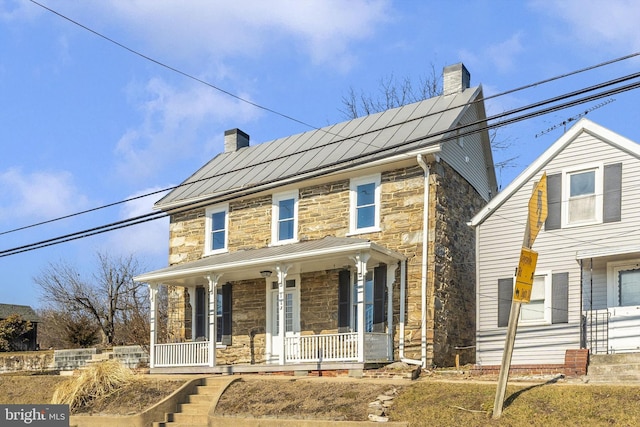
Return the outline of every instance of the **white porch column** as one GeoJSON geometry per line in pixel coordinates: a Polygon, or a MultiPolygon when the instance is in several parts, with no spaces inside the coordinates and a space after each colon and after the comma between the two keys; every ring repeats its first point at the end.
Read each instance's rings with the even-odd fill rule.
{"type": "MultiPolygon", "coordinates": [[[[196,302],[196,292],[197,292],[195,287],[187,287],[189,298],[189,304],[191,308],[191,341],[195,341],[197,337],[196,334],[197,311],[196,302]]],[[[187,339],[190,337],[184,337],[187,339]]]]}
{"type": "Polygon", "coordinates": [[[367,262],[370,257],[370,253],[359,253],[352,258],[355,262],[357,273],[357,281],[356,285],[357,295],[357,320],[356,318],[358,337],[358,362],[364,362],[365,358],[364,348],[365,342],[365,283],[367,271],[367,262]]]}
{"type": "Polygon", "coordinates": [[[387,355],[389,360],[393,360],[393,337],[394,333],[393,314],[393,285],[395,282],[395,273],[399,264],[389,265],[387,269],[387,276],[386,280],[387,286],[387,295],[388,299],[387,304],[387,330],[388,338],[387,355]]]}
{"type": "Polygon", "coordinates": [[[149,359],[149,364],[150,368],[155,368],[155,346],[157,342],[157,291],[158,291],[156,283],[149,284],[150,298],[150,328],[149,359]]]}
{"type": "Polygon", "coordinates": [[[279,265],[276,266],[276,270],[278,277],[278,314],[277,312],[279,329],[278,331],[281,348],[279,350],[279,365],[285,365],[285,351],[286,347],[285,342],[286,337],[285,300],[285,288],[287,273],[290,267],[289,265],[279,265]]]}
{"type": "Polygon", "coordinates": [[[208,361],[209,367],[215,367],[216,363],[216,357],[215,353],[216,349],[216,327],[217,303],[216,290],[220,277],[223,275],[212,273],[206,276],[208,283],[209,310],[208,317],[209,330],[208,349],[208,361]]]}

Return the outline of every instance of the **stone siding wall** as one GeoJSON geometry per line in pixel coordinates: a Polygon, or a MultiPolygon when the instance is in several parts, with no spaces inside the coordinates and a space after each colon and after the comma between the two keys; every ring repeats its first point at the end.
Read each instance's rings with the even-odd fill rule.
{"type": "MultiPolygon", "coordinates": [[[[471,186],[450,167],[442,162],[433,164],[430,181],[430,198],[428,301],[428,362],[442,366],[451,366],[454,362],[455,346],[473,345],[475,335],[475,297],[474,234],[466,224],[484,202],[471,186]]],[[[423,171],[418,165],[381,173],[381,232],[356,235],[407,256],[407,279],[405,347],[405,357],[420,359],[421,295],[421,274],[424,179],[423,171]]],[[[259,363],[264,359],[266,316],[266,295],[264,282],[254,283],[233,282],[233,345],[217,352],[220,363],[259,363]]],[[[329,235],[343,237],[349,233],[349,179],[300,188],[298,214],[300,240],[316,240],[329,235]]],[[[321,271],[301,277],[301,329],[309,333],[330,332],[337,330],[337,271],[321,271]]],[[[229,251],[265,247],[271,242],[271,196],[260,196],[242,201],[234,201],[229,204],[229,251]]],[[[205,207],[190,212],[172,216],[170,228],[170,265],[199,259],[203,253],[205,221],[205,207]]],[[[394,319],[396,344],[398,340],[400,268],[394,286],[394,319]]],[[[172,315],[184,316],[189,306],[184,300],[174,301],[172,315]]],[[[190,328],[184,324],[180,333],[184,335],[190,328]]],[[[463,358],[462,363],[472,362],[463,358]]]]}
{"type": "Polygon", "coordinates": [[[435,227],[432,257],[433,273],[429,286],[433,291],[433,318],[434,337],[433,350],[433,364],[437,366],[452,366],[458,352],[461,364],[475,363],[475,352],[473,348],[475,340],[475,231],[466,224],[486,203],[470,184],[445,163],[437,163],[432,168],[432,176],[435,182],[434,202],[435,212],[435,227]],[[456,351],[456,347],[466,347],[456,351]]]}

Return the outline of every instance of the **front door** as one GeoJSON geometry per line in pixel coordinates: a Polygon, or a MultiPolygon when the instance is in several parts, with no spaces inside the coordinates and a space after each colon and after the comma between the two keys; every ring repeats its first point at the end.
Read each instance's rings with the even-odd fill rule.
{"type": "Polygon", "coordinates": [[[285,337],[294,337],[298,336],[300,331],[299,312],[299,280],[295,278],[293,279],[287,279],[285,283],[284,302],[284,321],[279,318],[278,281],[271,281],[268,292],[269,310],[269,317],[268,321],[270,340],[267,350],[269,361],[278,362],[283,345],[280,336],[280,327],[285,326],[285,337]]]}

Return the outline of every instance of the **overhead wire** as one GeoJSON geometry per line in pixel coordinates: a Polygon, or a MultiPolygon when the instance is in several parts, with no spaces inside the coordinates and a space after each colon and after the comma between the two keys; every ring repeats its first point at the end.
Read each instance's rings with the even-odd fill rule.
{"type": "MultiPolygon", "coordinates": [[[[35,0],[29,0],[34,4],[63,19],[133,54],[197,82],[253,106],[314,129],[329,133],[326,129],[321,129],[297,119],[239,96],[229,91],[151,57],[95,30],[35,0]]],[[[585,72],[626,60],[639,56],[640,52],[629,54],[566,73],[561,74],[486,97],[474,100],[471,104],[482,102],[495,98],[538,86],[585,72]]],[[[179,188],[180,186],[191,185],[196,181],[186,183],[118,201],[97,207],[62,216],[33,224],[24,226],[1,232],[0,236],[11,233],[73,217],[125,203],[152,195],[161,193],[179,188]]],[[[439,114],[460,107],[454,106],[432,114],[439,114]]],[[[345,139],[353,139],[359,136],[355,135],[345,139]]],[[[214,177],[207,177],[208,180],[214,177]]],[[[421,118],[428,117],[429,114],[421,118]]],[[[340,136],[331,132],[335,136],[340,136]]]]}
{"type": "MultiPolygon", "coordinates": [[[[240,97],[228,91],[148,56],[94,30],[34,0],[29,1],[66,20],[134,54],[154,63],[253,106],[317,130],[326,131],[294,118],[240,97]]],[[[14,250],[24,251],[46,246],[93,235],[127,226],[162,218],[168,215],[161,212],[154,212],[105,225],[16,248],[0,251],[0,257],[12,254],[14,250]]],[[[640,73],[636,73],[586,88],[493,116],[486,119],[488,121],[495,120],[565,99],[574,96],[632,79],[637,78],[640,73]]],[[[597,94],[520,117],[516,117],[493,124],[484,129],[495,128],[540,115],[566,108],[625,91],[637,88],[639,84],[632,84],[609,91],[604,94],[597,94]]],[[[640,51],[574,71],[549,78],[487,97],[476,99],[471,104],[502,96],[581,73],[638,56],[640,51]]],[[[178,188],[182,186],[191,185],[202,180],[186,182],[182,184],[90,209],[7,231],[0,232],[1,235],[49,223],[102,209],[178,188]]],[[[347,137],[340,137],[329,144],[352,140],[356,140],[370,132],[347,137]]],[[[476,126],[479,122],[461,125],[458,129],[448,129],[441,134],[476,126]]],[[[433,114],[441,114],[444,110],[425,115],[412,120],[423,119],[433,114]]],[[[224,174],[216,174],[201,180],[216,178],[224,174]]],[[[427,135],[419,140],[431,138],[438,135],[427,135]]],[[[406,141],[403,145],[411,144],[416,141],[406,141]]],[[[398,145],[381,150],[396,149],[398,145]]],[[[180,208],[188,208],[192,204],[186,204],[180,208]]],[[[301,154],[296,152],[283,157],[301,154]]],[[[460,106],[453,106],[448,109],[460,108],[460,106]]],[[[470,134],[480,130],[471,130],[470,134]]],[[[376,129],[371,132],[376,132],[382,129],[376,129]]],[[[279,159],[268,159],[269,162],[279,159]]],[[[348,158],[345,162],[352,161],[348,158]]],[[[173,209],[171,213],[177,212],[173,209]]],[[[326,164],[323,169],[327,168],[326,164]]]]}
{"type": "MultiPolygon", "coordinates": [[[[376,153],[392,150],[396,153],[401,153],[427,147],[431,144],[445,142],[449,140],[524,120],[571,106],[608,96],[625,91],[636,89],[640,87],[640,81],[621,87],[617,87],[606,91],[563,103],[525,114],[495,122],[479,128],[472,129],[485,121],[483,120],[448,129],[444,132],[439,132],[390,146],[376,151],[376,153]],[[398,148],[433,138],[439,135],[444,135],[452,132],[456,134],[418,147],[412,146],[399,151],[398,148]]],[[[0,257],[8,256],[53,245],[126,227],[188,211],[201,204],[207,200],[199,200],[195,202],[189,202],[171,209],[167,212],[153,212],[85,230],[1,251],[0,257]]],[[[351,167],[365,161],[356,156],[335,162],[330,165],[314,169],[317,175],[324,173],[327,168],[339,166],[351,167]]],[[[239,190],[235,189],[222,194],[215,195],[216,200],[221,202],[233,199],[239,190]]],[[[250,195],[263,190],[264,183],[258,183],[245,189],[242,195],[250,195]]],[[[511,116],[512,112],[507,112],[488,117],[487,121],[506,116],[511,116]]],[[[299,180],[313,178],[313,174],[298,178],[299,180]]],[[[543,106],[543,101],[532,104],[537,108],[543,106]]],[[[556,102],[563,97],[553,97],[550,102],[556,102]]],[[[527,110],[522,107],[514,110],[520,113],[527,110]]],[[[273,181],[278,182],[288,177],[279,177],[273,181]]],[[[601,88],[601,84],[594,87],[601,88]]],[[[295,178],[295,174],[289,176],[295,178]]],[[[368,152],[367,156],[373,154],[368,152]]]]}

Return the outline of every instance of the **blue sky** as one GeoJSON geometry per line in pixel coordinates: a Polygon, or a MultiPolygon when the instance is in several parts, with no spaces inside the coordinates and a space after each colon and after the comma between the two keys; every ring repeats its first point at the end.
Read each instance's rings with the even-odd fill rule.
{"type": "MultiPolygon", "coordinates": [[[[450,64],[464,62],[471,74],[472,86],[481,84],[488,96],[640,51],[640,3],[633,1],[441,1],[331,0],[287,1],[237,0],[232,2],[172,1],[40,0],[43,5],[146,56],[265,107],[317,127],[343,121],[342,99],[352,87],[356,92],[377,93],[381,80],[393,76],[417,81],[450,64]]],[[[252,145],[310,129],[304,125],[245,103],[139,56],[27,0],[0,0],[0,234],[0,251],[150,212],[158,195],[22,231],[6,231],[176,185],[223,149],[223,131],[237,127],[250,134],[252,145]]],[[[164,219],[118,231],[6,257],[0,257],[0,299],[2,303],[41,305],[39,290],[32,280],[51,262],[67,261],[90,275],[97,251],[136,255],[149,270],[167,265],[168,221],[164,219]]],[[[562,126],[537,138],[541,132],[602,102],[597,101],[499,129],[498,138],[511,144],[510,149],[494,152],[495,162],[517,156],[514,166],[496,171],[503,187],[562,134],[562,126]]],[[[488,114],[494,114],[638,71],[639,57],[487,101],[488,114]]],[[[615,101],[589,112],[590,119],[633,140],[640,141],[638,90],[614,96],[615,101]]]]}

